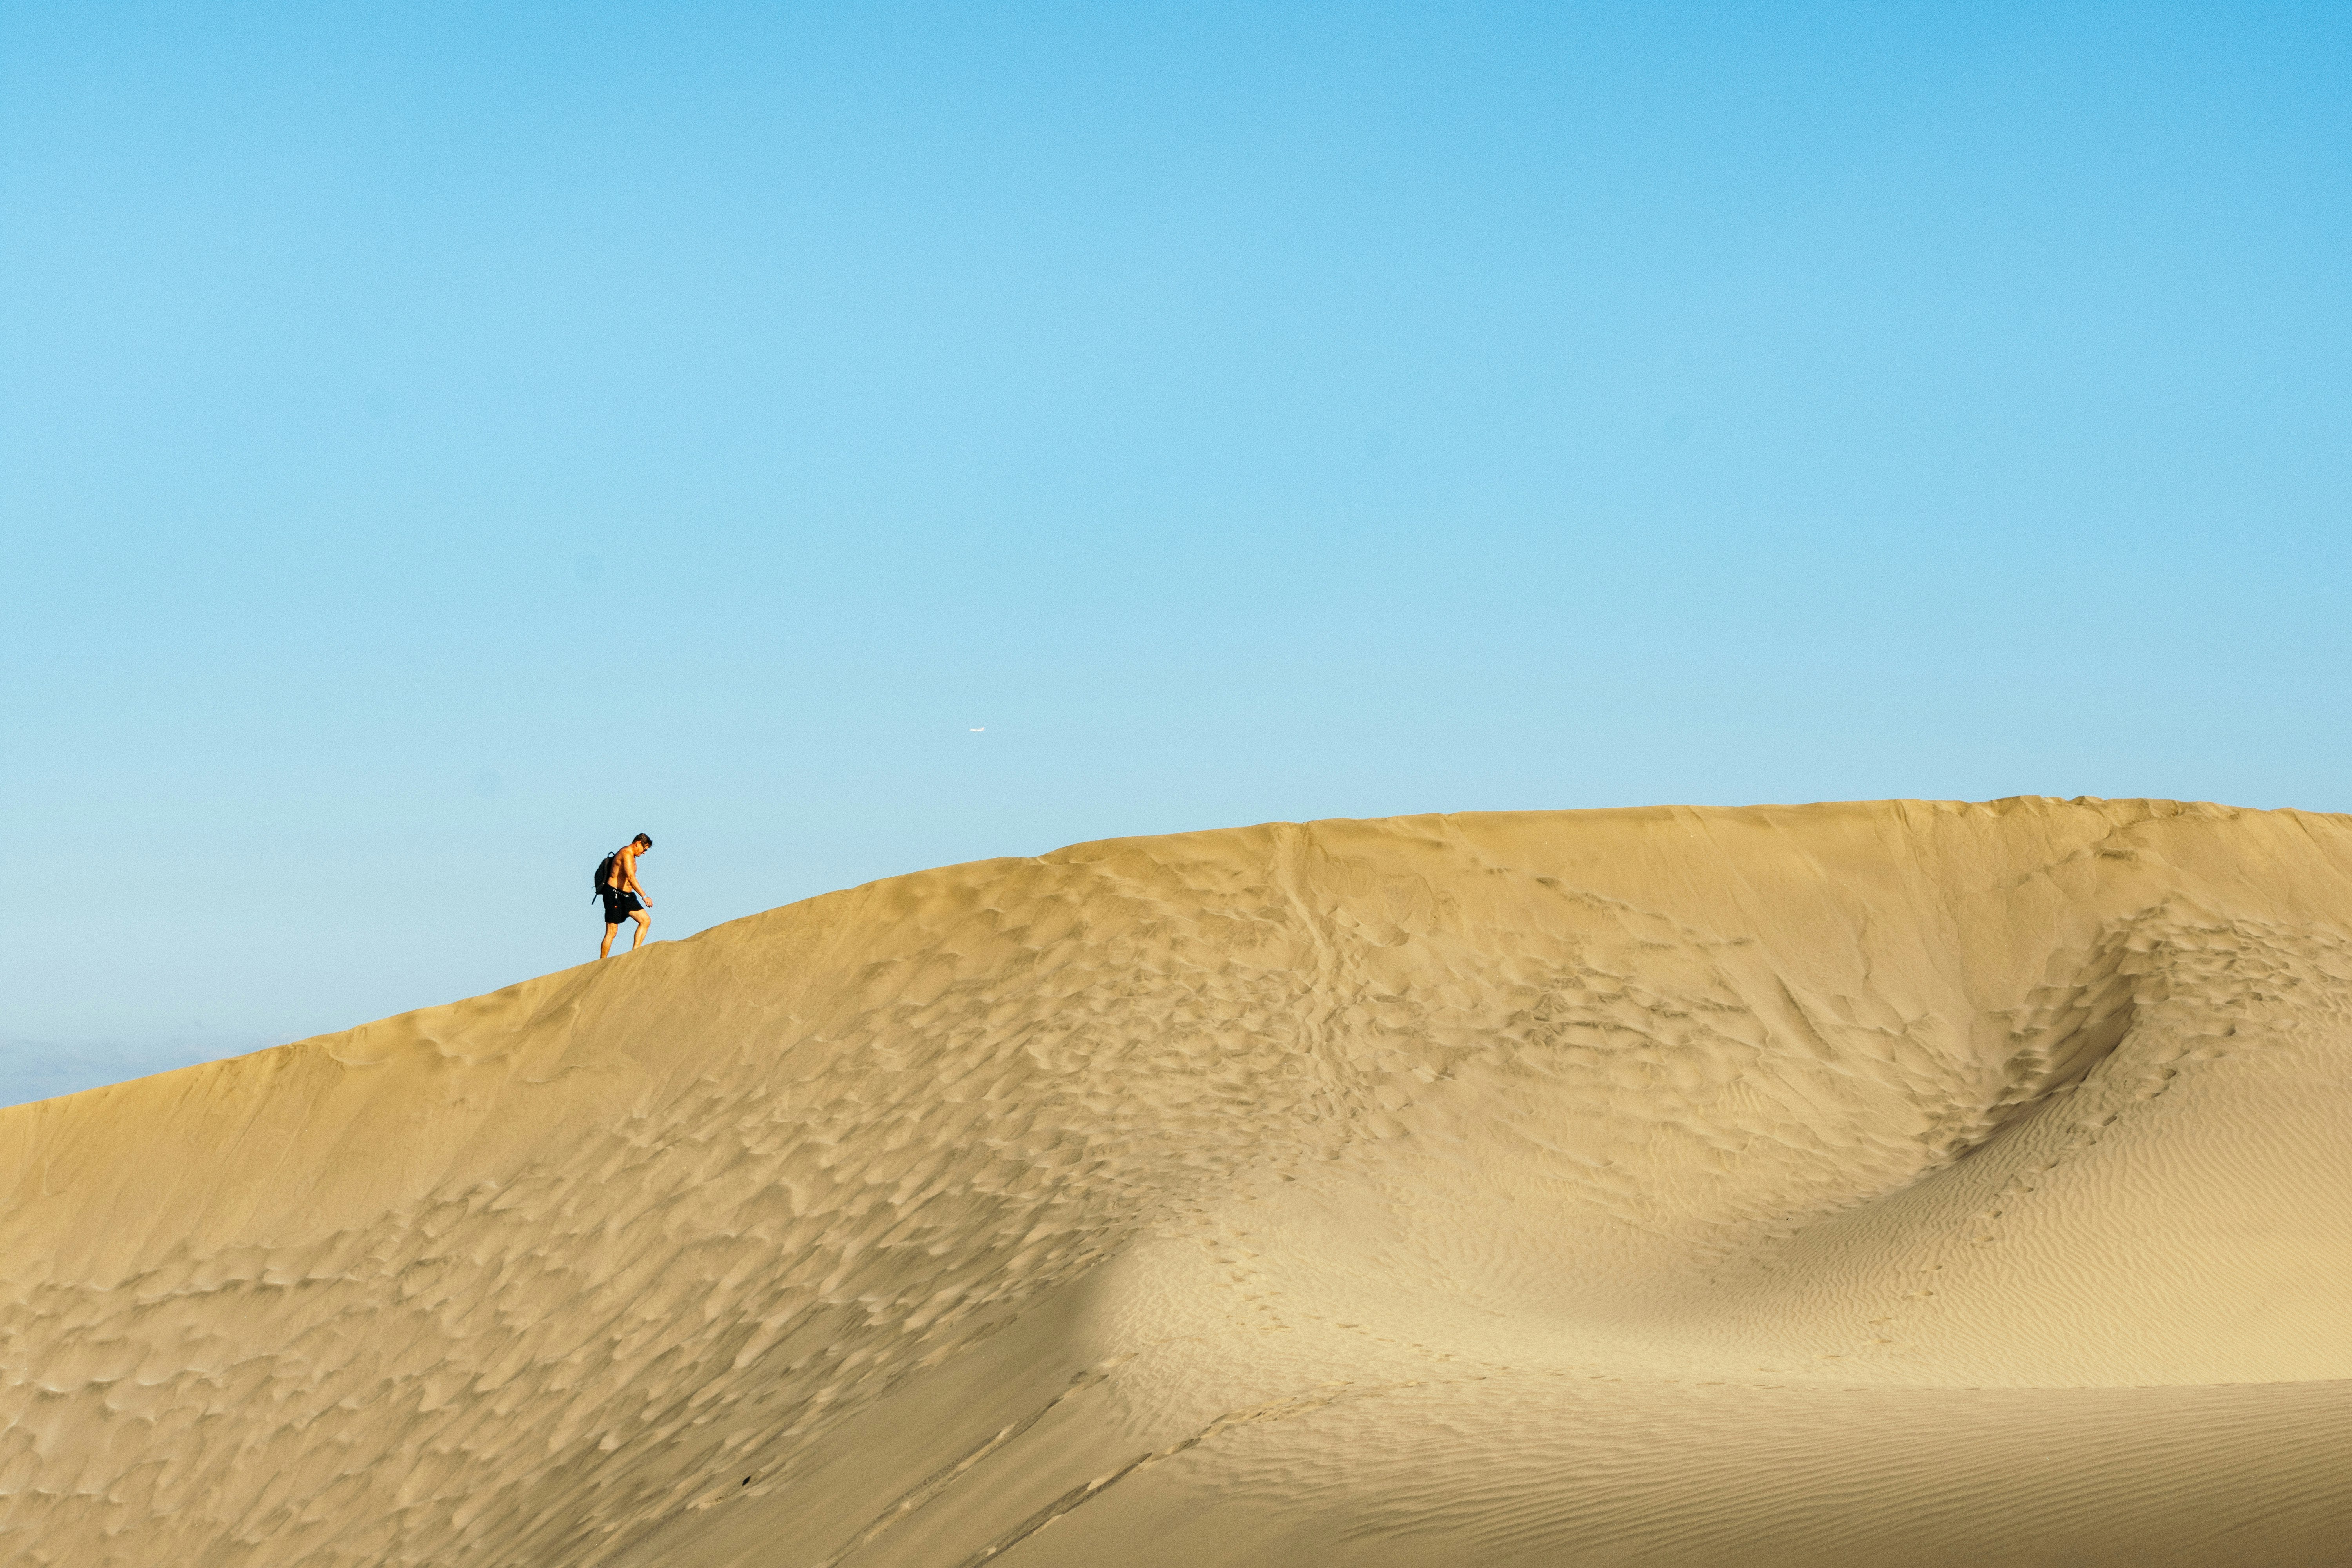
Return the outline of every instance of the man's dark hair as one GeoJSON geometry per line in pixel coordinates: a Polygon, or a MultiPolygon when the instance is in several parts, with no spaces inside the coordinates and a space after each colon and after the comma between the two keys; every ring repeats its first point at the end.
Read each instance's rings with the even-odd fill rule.
{"type": "Polygon", "coordinates": [[[632,842],[636,845],[647,847],[653,847],[653,841],[648,835],[640,832],[632,842]]]}

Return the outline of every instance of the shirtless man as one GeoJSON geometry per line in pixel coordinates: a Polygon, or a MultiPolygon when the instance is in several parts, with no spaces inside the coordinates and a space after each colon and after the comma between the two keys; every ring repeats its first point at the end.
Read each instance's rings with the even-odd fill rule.
{"type": "Polygon", "coordinates": [[[636,929],[629,952],[634,952],[643,945],[649,929],[650,900],[636,878],[637,857],[653,847],[649,836],[640,833],[633,841],[617,851],[603,893],[605,926],[599,959],[609,956],[618,927],[625,920],[635,921],[636,929]]]}

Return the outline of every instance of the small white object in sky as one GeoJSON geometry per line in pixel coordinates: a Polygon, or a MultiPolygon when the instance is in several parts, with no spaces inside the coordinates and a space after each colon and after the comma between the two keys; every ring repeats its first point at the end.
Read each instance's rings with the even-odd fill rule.
{"type": "Polygon", "coordinates": [[[976,733],[984,732],[984,727],[972,727],[967,731],[976,733]]]}

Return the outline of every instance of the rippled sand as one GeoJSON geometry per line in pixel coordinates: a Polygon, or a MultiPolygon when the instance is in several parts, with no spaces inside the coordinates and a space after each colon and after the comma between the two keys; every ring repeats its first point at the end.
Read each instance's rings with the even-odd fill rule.
{"type": "Polygon", "coordinates": [[[2352,821],[2168,802],[2032,800],[1473,816],[1290,825],[1122,841],[929,871],[828,896],[483,997],[228,1061],[0,1112],[0,1561],[51,1564],[1067,1565],[2345,1563],[2352,1544],[2352,821]]]}

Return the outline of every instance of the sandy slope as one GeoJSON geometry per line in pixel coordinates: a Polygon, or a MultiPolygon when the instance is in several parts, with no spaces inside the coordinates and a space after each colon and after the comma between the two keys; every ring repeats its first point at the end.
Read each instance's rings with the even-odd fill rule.
{"type": "Polygon", "coordinates": [[[2168,803],[2030,800],[1333,821],[1108,843],[927,872],[826,897],[485,997],[241,1058],[0,1113],[1,1560],[53,1564],[882,1564],[2335,1563],[2352,1548],[2352,822],[2168,803]]]}

